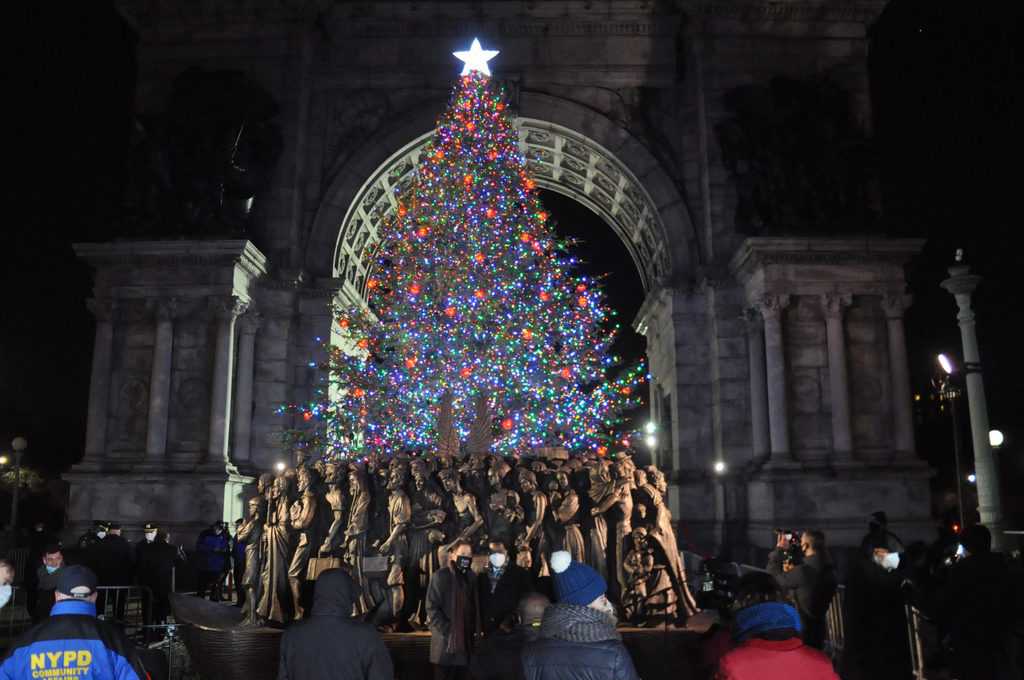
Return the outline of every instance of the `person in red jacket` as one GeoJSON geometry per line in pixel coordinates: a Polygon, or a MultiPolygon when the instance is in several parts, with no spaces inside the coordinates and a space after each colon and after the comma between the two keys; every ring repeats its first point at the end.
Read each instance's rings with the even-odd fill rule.
{"type": "Polygon", "coordinates": [[[802,626],[799,612],[786,602],[774,578],[769,573],[753,572],[740,579],[737,589],[737,606],[733,627],[733,640],[737,645],[720,659],[716,676],[716,680],[788,680],[796,678],[803,680],[839,680],[829,659],[822,652],[804,645],[800,635],[802,626]]]}

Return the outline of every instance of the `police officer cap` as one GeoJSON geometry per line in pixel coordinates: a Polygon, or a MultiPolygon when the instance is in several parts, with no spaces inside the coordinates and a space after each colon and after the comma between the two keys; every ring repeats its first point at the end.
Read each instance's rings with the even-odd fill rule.
{"type": "Polygon", "coordinates": [[[94,526],[96,530],[108,531],[110,526],[109,522],[105,520],[94,520],[94,526]]]}
{"type": "Polygon", "coordinates": [[[149,532],[156,531],[159,529],[158,525],[154,522],[148,522],[143,526],[144,532],[149,532]]]}
{"type": "Polygon", "coordinates": [[[56,587],[57,592],[77,598],[86,598],[95,592],[98,583],[95,573],[87,567],[79,565],[73,565],[62,568],[57,578],[56,587]]]}
{"type": "Polygon", "coordinates": [[[120,522],[113,521],[107,523],[110,530],[117,530],[122,529],[122,526],[120,522]]]}

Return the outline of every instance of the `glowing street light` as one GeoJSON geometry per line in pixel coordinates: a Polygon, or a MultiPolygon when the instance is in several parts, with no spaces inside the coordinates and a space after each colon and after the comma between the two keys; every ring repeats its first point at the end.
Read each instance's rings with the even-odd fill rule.
{"type": "Polygon", "coordinates": [[[9,457],[6,455],[0,455],[0,466],[6,466],[9,462],[9,457]]]}
{"type": "Polygon", "coordinates": [[[653,435],[657,430],[657,424],[652,421],[645,424],[645,432],[649,435],[653,435]]]}
{"type": "Polygon", "coordinates": [[[724,474],[727,468],[724,461],[719,460],[714,463],[713,467],[715,474],[724,474]]]}
{"type": "Polygon", "coordinates": [[[991,447],[995,449],[1001,447],[1004,442],[1004,437],[1003,433],[999,430],[990,430],[989,435],[989,439],[991,447]]]}
{"type": "Polygon", "coordinates": [[[276,463],[275,468],[279,473],[283,473],[287,467],[285,462],[281,461],[280,461],[276,463]]]}
{"type": "Polygon", "coordinates": [[[645,442],[648,447],[652,449],[656,447],[657,443],[657,438],[653,435],[650,434],[645,437],[645,442]]]}
{"type": "Polygon", "coordinates": [[[967,481],[970,483],[974,484],[976,481],[976,475],[973,473],[971,473],[967,475],[967,481]]]}
{"type": "Polygon", "coordinates": [[[952,375],[955,370],[955,365],[951,359],[945,354],[940,354],[937,356],[937,360],[940,366],[947,375],[952,375]]]}

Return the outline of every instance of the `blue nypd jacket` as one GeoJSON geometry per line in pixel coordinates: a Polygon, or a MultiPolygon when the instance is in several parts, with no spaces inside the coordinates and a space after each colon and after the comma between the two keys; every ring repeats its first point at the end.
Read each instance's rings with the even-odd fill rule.
{"type": "Polygon", "coordinates": [[[52,607],[50,618],[28,630],[12,643],[0,666],[0,680],[57,679],[81,678],[85,680],[145,680],[149,678],[131,644],[117,628],[96,618],[95,604],[82,600],[62,600],[52,607]]]}

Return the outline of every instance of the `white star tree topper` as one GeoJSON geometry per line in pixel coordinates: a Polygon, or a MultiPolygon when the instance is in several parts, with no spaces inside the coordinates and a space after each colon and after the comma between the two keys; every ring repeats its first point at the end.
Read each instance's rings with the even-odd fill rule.
{"type": "Polygon", "coordinates": [[[478,71],[489,77],[491,73],[487,62],[499,54],[498,50],[483,50],[478,39],[474,38],[469,51],[458,51],[451,53],[465,63],[461,75],[464,76],[469,75],[473,70],[478,71]]]}

